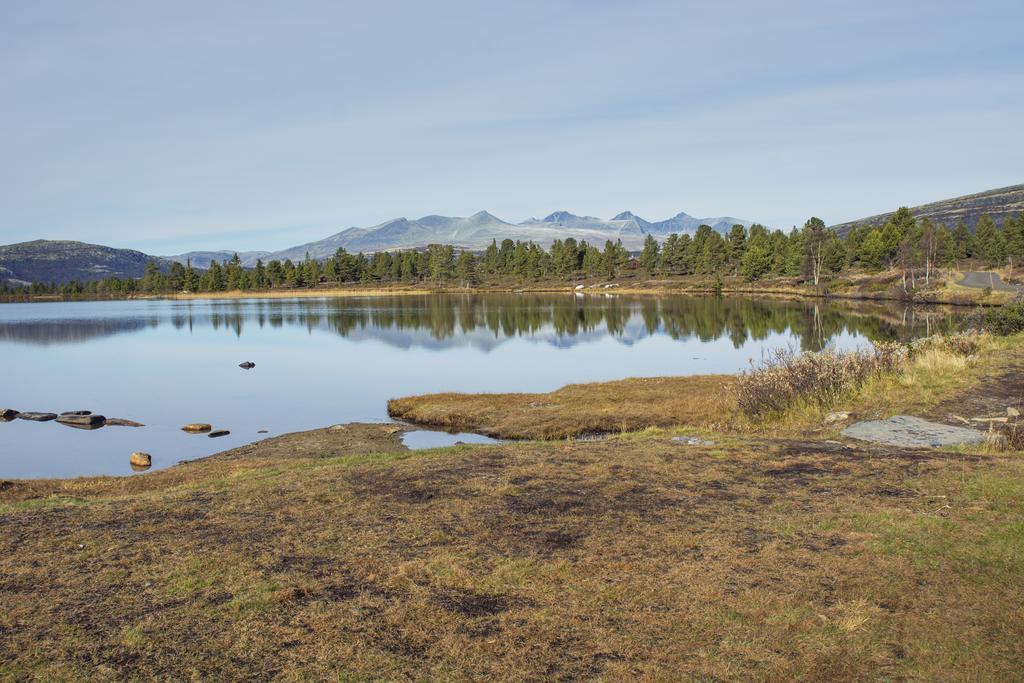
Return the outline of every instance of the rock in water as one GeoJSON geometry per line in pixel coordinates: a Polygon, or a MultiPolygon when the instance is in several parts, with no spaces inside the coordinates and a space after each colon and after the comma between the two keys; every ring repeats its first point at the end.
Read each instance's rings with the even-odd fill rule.
{"type": "Polygon", "coordinates": [[[212,425],[205,423],[190,423],[182,427],[183,431],[194,433],[199,433],[208,432],[212,429],[212,425]]]}
{"type": "Polygon", "coordinates": [[[20,419],[39,422],[51,421],[56,419],[58,415],[54,413],[32,412],[21,412],[16,417],[20,419]]]}
{"type": "Polygon", "coordinates": [[[85,410],[77,410],[73,411],[66,411],[61,413],[60,416],[87,416],[92,414],[91,411],[85,410]]]}
{"type": "Polygon", "coordinates": [[[138,427],[145,427],[143,423],[121,418],[107,418],[106,423],[107,426],[115,426],[138,427]]]}
{"type": "Polygon", "coordinates": [[[152,459],[150,454],[142,452],[133,452],[130,457],[130,463],[133,467],[142,468],[144,469],[150,467],[152,459]]]}
{"type": "Polygon", "coordinates": [[[963,444],[976,444],[984,442],[986,437],[985,433],[977,430],[931,422],[916,417],[900,415],[884,420],[855,423],[842,431],[842,435],[860,440],[900,447],[936,447],[963,444]]]}
{"type": "Polygon", "coordinates": [[[255,367],[255,363],[250,361],[246,361],[244,362],[239,364],[239,367],[245,369],[251,369],[255,367]]]}
{"type": "Polygon", "coordinates": [[[216,438],[226,436],[230,434],[230,430],[217,430],[209,433],[208,436],[210,438],[216,438]]]}
{"type": "Polygon", "coordinates": [[[0,420],[6,421],[10,421],[14,419],[19,415],[19,411],[12,409],[4,408],[0,410],[0,420]]]}
{"type": "Polygon", "coordinates": [[[97,428],[106,425],[106,418],[100,415],[84,414],[72,414],[64,413],[56,418],[56,422],[69,426],[88,428],[97,428]]]}

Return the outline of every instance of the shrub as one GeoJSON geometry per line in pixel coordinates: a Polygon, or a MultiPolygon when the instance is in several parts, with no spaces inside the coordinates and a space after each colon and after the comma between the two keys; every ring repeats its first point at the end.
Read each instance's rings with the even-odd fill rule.
{"type": "Polygon", "coordinates": [[[859,388],[870,378],[895,371],[901,367],[907,357],[907,347],[897,343],[879,343],[870,348],[841,353],[833,350],[798,355],[793,349],[777,349],[771,352],[760,366],[741,374],[738,379],[738,405],[745,414],[753,416],[777,413],[800,403],[808,403],[827,408],[832,406],[847,390],[859,388]]]}
{"type": "Polygon", "coordinates": [[[935,335],[915,340],[908,346],[909,357],[916,357],[930,351],[939,351],[958,356],[968,357],[976,355],[979,349],[979,340],[980,334],[974,330],[946,335],[935,335]]]}
{"type": "Polygon", "coordinates": [[[969,329],[980,330],[1003,336],[1012,335],[1024,331],[1024,296],[1018,296],[1014,301],[997,308],[990,308],[970,316],[964,325],[969,329]]]}

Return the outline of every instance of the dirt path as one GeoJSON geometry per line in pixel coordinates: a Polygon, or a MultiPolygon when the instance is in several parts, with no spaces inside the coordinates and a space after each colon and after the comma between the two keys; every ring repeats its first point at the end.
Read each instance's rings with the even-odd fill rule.
{"type": "Polygon", "coordinates": [[[939,404],[929,414],[929,419],[943,419],[953,415],[967,417],[1006,415],[1007,408],[1015,408],[1021,411],[1024,400],[1024,362],[1018,361],[983,379],[980,383],[961,393],[939,404]]]}

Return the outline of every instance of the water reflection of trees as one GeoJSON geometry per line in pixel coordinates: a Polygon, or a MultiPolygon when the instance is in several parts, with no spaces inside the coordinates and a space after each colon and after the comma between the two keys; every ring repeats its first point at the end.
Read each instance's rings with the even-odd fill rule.
{"type": "Polygon", "coordinates": [[[740,298],[684,297],[645,298],[548,295],[441,295],[363,299],[284,300],[247,300],[224,302],[175,304],[169,316],[111,321],[73,321],[0,325],[0,340],[33,341],[39,343],[71,342],[170,322],[179,331],[207,327],[241,336],[249,327],[304,328],[310,333],[323,329],[345,336],[356,335],[385,338],[394,331],[425,334],[438,343],[467,334],[485,332],[496,340],[518,336],[545,337],[570,345],[576,337],[607,334],[626,343],[647,335],[665,334],[674,339],[698,339],[706,342],[727,337],[737,349],[749,340],[763,340],[772,335],[794,335],[803,350],[818,350],[840,333],[854,333],[875,340],[907,339],[952,327],[956,316],[945,310],[879,305],[858,307],[821,302],[781,302],[740,298]]]}
{"type": "Polygon", "coordinates": [[[484,330],[495,338],[550,335],[569,341],[574,337],[597,332],[631,340],[638,336],[664,333],[674,339],[695,338],[706,342],[727,337],[737,349],[749,340],[764,340],[773,335],[793,334],[803,350],[819,350],[840,333],[853,333],[875,340],[903,340],[954,327],[958,316],[949,310],[893,305],[850,306],[824,302],[779,302],[743,298],[679,297],[651,298],[533,295],[440,295],[420,297],[397,297],[363,300],[280,301],[237,302],[208,313],[212,327],[232,329],[240,335],[243,322],[254,322],[261,327],[303,326],[309,330],[328,329],[344,337],[359,332],[394,330],[426,333],[434,340],[441,341],[484,330]]]}
{"type": "Polygon", "coordinates": [[[150,317],[122,319],[84,319],[64,320],[20,321],[9,323],[0,323],[0,343],[7,342],[34,345],[43,345],[77,343],[87,342],[96,339],[121,334],[138,332],[148,327],[155,327],[160,323],[150,317]]]}

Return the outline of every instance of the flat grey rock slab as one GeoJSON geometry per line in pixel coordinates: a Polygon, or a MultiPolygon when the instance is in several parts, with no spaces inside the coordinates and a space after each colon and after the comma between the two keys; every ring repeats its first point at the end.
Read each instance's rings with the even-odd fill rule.
{"type": "Polygon", "coordinates": [[[938,447],[963,444],[975,444],[984,442],[986,436],[984,432],[969,428],[952,426],[928,421],[917,417],[898,415],[885,420],[858,422],[841,431],[844,436],[865,441],[901,447],[938,447]]]}
{"type": "Polygon", "coordinates": [[[680,443],[691,446],[710,446],[715,445],[715,441],[706,440],[695,437],[676,436],[671,438],[673,442],[680,443]]]}

